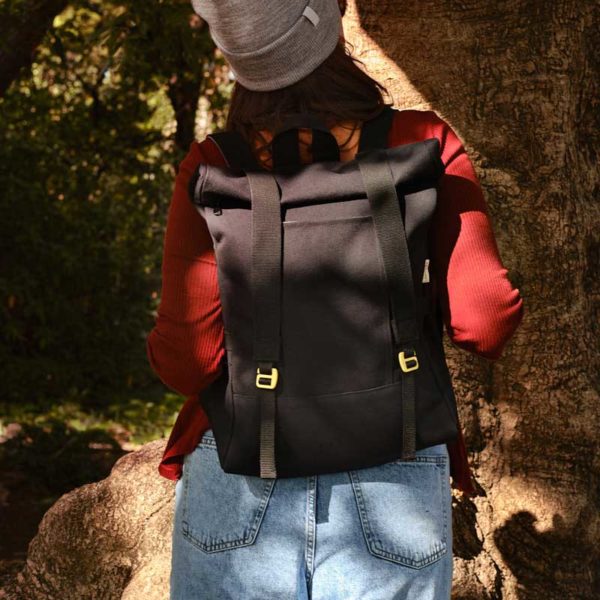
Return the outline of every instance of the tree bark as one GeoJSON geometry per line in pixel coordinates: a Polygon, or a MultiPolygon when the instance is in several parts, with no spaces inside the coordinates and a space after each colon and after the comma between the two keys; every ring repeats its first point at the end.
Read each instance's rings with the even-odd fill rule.
{"type": "Polygon", "coordinates": [[[17,12],[10,14],[2,14],[0,21],[0,97],[4,95],[10,85],[18,76],[22,68],[31,65],[36,49],[52,25],[53,20],[69,3],[65,0],[30,0],[21,3],[17,12]]]}
{"type": "Polygon", "coordinates": [[[174,111],[177,125],[175,136],[175,141],[178,148],[185,153],[189,150],[189,146],[195,140],[195,123],[196,113],[202,85],[202,74],[198,73],[195,75],[185,73],[185,66],[182,66],[182,70],[175,74],[169,79],[168,86],[168,96],[174,111]]]}
{"type": "Polygon", "coordinates": [[[163,600],[168,597],[169,584],[174,483],[159,476],[157,470],[165,445],[165,440],[156,440],[118,460],[109,477],[99,482],[82,486],[62,496],[45,514],[40,524],[38,533],[29,546],[26,566],[0,592],[0,600],[80,600],[89,598],[107,600],[163,600]]]}
{"type": "Polygon", "coordinates": [[[373,76],[388,85],[398,108],[433,109],[452,126],[464,142],[477,171],[490,208],[499,248],[510,278],[524,298],[525,319],[500,360],[492,364],[446,344],[462,420],[480,492],[472,501],[456,496],[454,509],[455,599],[591,599],[600,597],[600,416],[598,386],[599,292],[598,275],[600,206],[598,202],[598,7],[592,0],[505,0],[491,3],[484,0],[356,0],[349,3],[344,33],[373,76]]]}

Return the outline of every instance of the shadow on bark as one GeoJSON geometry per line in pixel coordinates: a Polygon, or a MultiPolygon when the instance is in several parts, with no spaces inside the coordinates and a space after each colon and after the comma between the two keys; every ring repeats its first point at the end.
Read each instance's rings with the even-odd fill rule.
{"type": "Polygon", "coordinates": [[[594,201],[600,188],[597,150],[600,139],[600,113],[598,109],[598,7],[592,0],[566,0],[561,3],[470,0],[461,3],[454,0],[354,0],[345,21],[345,35],[371,74],[389,88],[397,108],[429,107],[449,123],[463,141],[480,178],[503,262],[525,301],[525,318],[500,361],[490,364],[446,344],[467,445],[483,495],[471,500],[460,499],[455,505],[455,598],[586,599],[600,597],[600,459],[600,419],[598,386],[600,321],[598,263],[600,204],[594,201]]]}
{"type": "Polygon", "coordinates": [[[593,573],[600,573],[600,560],[590,561],[590,557],[597,556],[597,545],[574,539],[574,530],[566,524],[560,515],[555,514],[553,520],[553,529],[546,531],[538,531],[535,525],[537,518],[529,512],[523,511],[515,514],[502,526],[495,530],[494,540],[505,561],[518,581],[518,599],[523,600],[539,600],[540,598],[561,600],[565,598],[591,599],[600,597],[600,589],[597,585],[587,591],[581,588],[581,580],[593,580],[593,573]]]}

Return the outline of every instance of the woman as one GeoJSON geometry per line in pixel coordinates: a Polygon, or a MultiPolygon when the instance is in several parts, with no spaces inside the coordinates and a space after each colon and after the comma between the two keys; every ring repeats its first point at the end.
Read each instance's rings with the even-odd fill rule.
{"type": "MultiPolygon", "coordinates": [[[[451,485],[468,494],[474,493],[462,436],[454,443],[418,449],[416,462],[395,461],[367,469],[314,476],[270,480],[224,472],[220,466],[210,424],[197,397],[219,374],[224,351],[215,257],[208,228],[186,195],[189,179],[201,162],[224,166],[224,159],[210,139],[192,144],[177,176],[165,237],[162,294],[156,324],[147,341],[150,364],[166,385],[190,397],[179,414],[159,468],[161,475],[177,481],[171,576],[171,599],[290,599],[294,598],[443,600],[450,597],[452,574],[451,485]]],[[[209,23],[211,34],[237,76],[226,128],[239,131],[251,144],[264,167],[271,168],[270,142],[273,131],[288,113],[311,112],[325,120],[339,143],[342,162],[355,158],[362,124],[382,111],[384,88],[361,70],[345,48],[337,0],[278,0],[267,3],[256,0],[195,0],[194,9],[209,23]]],[[[482,191],[464,147],[450,127],[432,111],[397,110],[388,138],[389,147],[435,137],[440,141],[444,168],[431,238],[434,282],[449,337],[457,346],[491,360],[497,359],[522,319],[523,308],[518,289],[513,289],[499,256],[482,191]]],[[[300,132],[301,161],[311,162],[310,132],[300,132]]]]}

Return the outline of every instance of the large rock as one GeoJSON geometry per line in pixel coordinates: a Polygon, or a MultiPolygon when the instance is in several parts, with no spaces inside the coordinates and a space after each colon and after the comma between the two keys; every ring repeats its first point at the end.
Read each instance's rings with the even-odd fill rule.
{"type": "Polygon", "coordinates": [[[62,496],[45,514],[40,524],[38,533],[30,544],[26,566],[0,593],[0,597],[12,600],[46,600],[123,599],[166,600],[169,595],[169,580],[174,491],[174,483],[161,477],[156,470],[165,446],[165,440],[156,440],[145,445],[140,449],[126,455],[116,462],[109,477],[99,482],[82,486],[62,496]]]}

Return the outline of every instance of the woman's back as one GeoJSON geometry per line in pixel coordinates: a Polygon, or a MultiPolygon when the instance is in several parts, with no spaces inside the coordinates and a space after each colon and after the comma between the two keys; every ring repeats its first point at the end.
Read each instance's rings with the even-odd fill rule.
{"type": "MultiPolygon", "coordinates": [[[[226,473],[220,465],[211,424],[200,402],[204,390],[220,375],[226,351],[215,252],[207,224],[188,197],[188,184],[201,163],[226,166],[218,147],[209,138],[192,144],[178,171],[168,217],[164,245],[161,299],[156,323],[147,340],[149,362],[166,385],[189,397],[179,414],[158,469],[163,476],[177,481],[170,598],[304,598],[448,600],[452,577],[451,484],[466,493],[474,492],[462,433],[456,442],[419,449],[416,461],[394,461],[373,467],[314,476],[273,479],[226,473]]],[[[292,113],[313,113],[329,126],[339,144],[341,161],[351,161],[358,151],[361,125],[381,112],[385,88],[366,74],[345,49],[337,0],[271,0],[192,0],[197,13],[209,23],[212,36],[237,76],[225,128],[243,135],[265,167],[271,168],[271,133],[292,113]]],[[[497,359],[522,319],[523,308],[519,290],[513,288],[500,258],[484,196],[462,141],[447,123],[431,110],[397,110],[387,140],[389,147],[437,138],[445,171],[438,185],[438,202],[428,231],[431,281],[449,338],[456,346],[489,359],[497,359]]],[[[311,163],[311,132],[300,131],[300,161],[311,163]]]]}
{"type": "MultiPolygon", "coordinates": [[[[473,167],[461,141],[451,127],[433,111],[403,110],[396,113],[388,141],[390,146],[409,143],[433,137],[439,139],[445,172],[440,184],[438,204],[432,225],[432,255],[439,267],[432,273],[448,335],[455,346],[488,359],[497,360],[522,318],[522,302],[518,290],[513,289],[498,252],[486,203],[473,167]]],[[[193,449],[209,425],[207,417],[198,405],[197,396],[218,376],[225,349],[215,255],[207,225],[192,205],[187,193],[189,179],[202,162],[224,167],[225,161],[217,148],[208,137],[200,143],[194,142],[180,166],[170,207],[164,246],[162,295],[155,326],[148,337],[148,356],[152,366],[164,383],[190,398],[180,412],[158,469],[162,475],[174,480],[180,477],[183,457],[193,449]]],[[[457,443],[449,446],[454,487],[468,493],[474,491],[462,435],[457,443]]],[[[343,130],[337,135],[344,140],[348,134],[343,130]]],[[[309,151],[304,149],[305,160],[310,158],[309,151]]],[[[349,157],[357,148],[348,148],[349,157]]]]}

